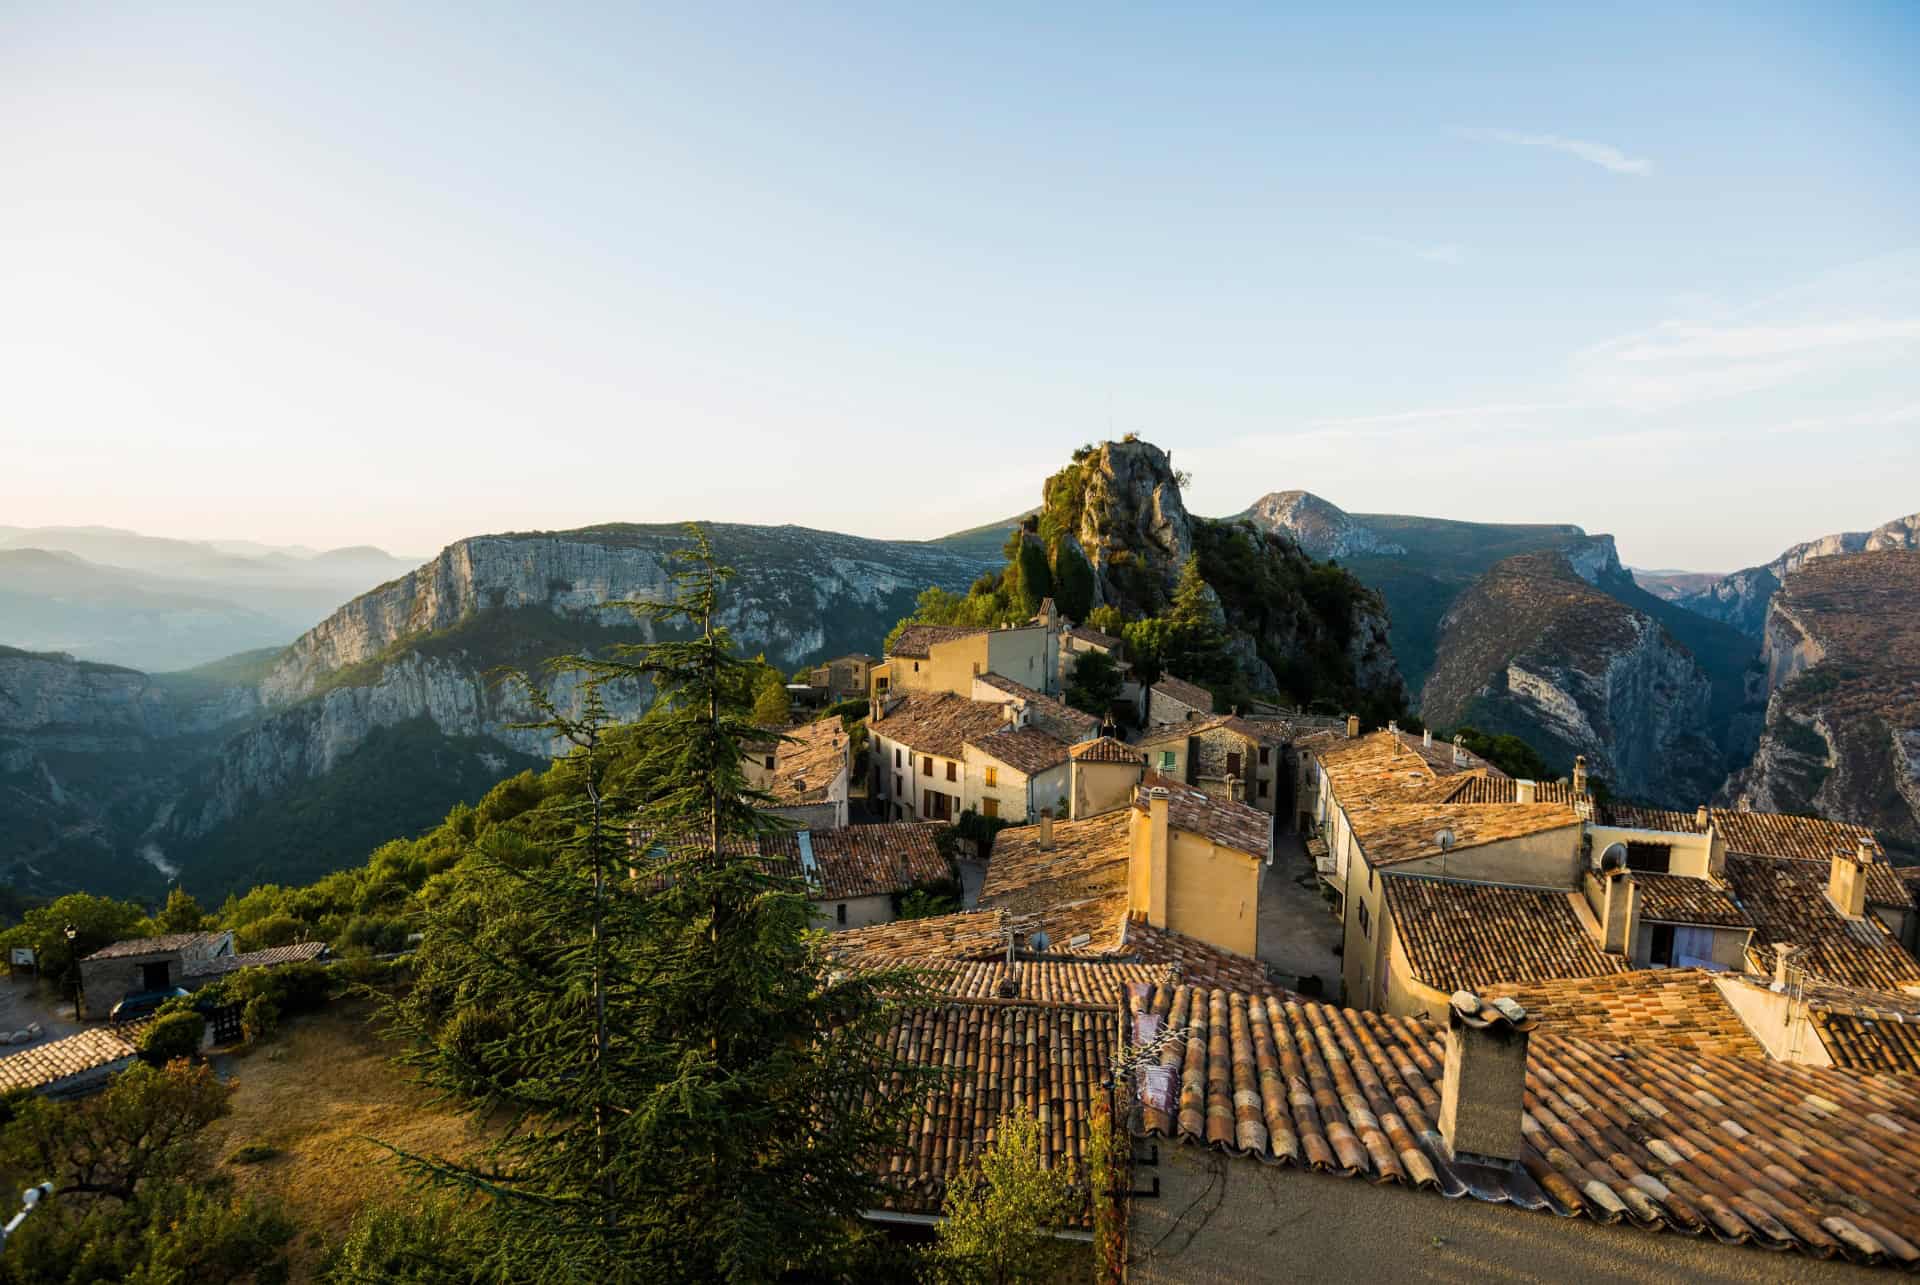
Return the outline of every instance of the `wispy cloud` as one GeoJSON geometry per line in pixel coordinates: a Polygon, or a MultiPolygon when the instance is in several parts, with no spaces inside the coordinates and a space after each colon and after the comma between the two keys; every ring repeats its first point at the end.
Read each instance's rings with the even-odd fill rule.
{"type": "Polygon", "coordinates": [[[1520,146],[1545,148],[1571,155],[1616,173],[1645,177],[1653,172],[1653,163],[1649,159],[1631,156],[1620,149],[1609,144],[1563,137],[1559,135],[1499,129],[1470,129],[1459,131],[1463,136],[1481,141],[1520,146]]]}
{"type": "Polygon", "coordinates": [[[1379,249],[1433,263],[1452,265],[1458,265],[1466,261],[1462,247],[1454,244],[1423,244],[1394,237],[1363,235],[1358,238],[1360,243],[1379,249]]]}
{"type": "Polygon", "coordinates": [[[1448,407],[1436,407],[1365,416],[1324,419],[1311,422],[1313,428],[1342,430],[1365,429],[1385,429],[1447,422],[1496,420],[1587,409],[1587,402],[1556,402],[1504,403],[1448,407]]]}

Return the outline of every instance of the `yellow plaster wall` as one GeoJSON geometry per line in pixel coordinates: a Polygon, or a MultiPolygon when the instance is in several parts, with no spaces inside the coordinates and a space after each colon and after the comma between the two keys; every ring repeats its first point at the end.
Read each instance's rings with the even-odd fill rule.
{"type": "Polygon", "coordinates": [[[1203,837],[1174,829],[1170,834],[1167,899],[1169,928],[1235,953],[1252,956],[1256,953],[1258,920],[1260,859],[1213,843],[1203,837]]]}

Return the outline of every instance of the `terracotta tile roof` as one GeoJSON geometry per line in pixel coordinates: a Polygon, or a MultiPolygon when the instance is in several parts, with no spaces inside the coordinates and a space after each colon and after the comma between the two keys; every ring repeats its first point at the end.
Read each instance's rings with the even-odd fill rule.
{"type": "Polygon", "coordinates": [[[1622,828],[1641,829],[1671,833],[1702,834],[1705,829],[1694,812],[1682,812],[1609,802],[1596,804],[1595,817],[1597,824],[1622,828]]]}
{"type": "Polygon", "coordinates": [[[1729,852],[1725,868],[1726,883],[1756,929],[1748,950],[1759,972],[1771,975],[1774,963],[1772,943],[1783,942],[1801,948],[1792,958],[1796,965],[1815,978],[1848,985],[1891,990],[1920,981],[1920,962],[1915,961],[1872,914],[1856,921],[1846,920],[1825,896],[1830,862],[1762,857],[1729,852]]]}
{"type": "Polygon", "coordinates": [[[1462,748],[1460,762],[1455,762],[1453,745],[1450,741],[1436,738],[1431,744],[1427,743],[1423,734],[1401,731],[1381,731],[1373,735],[1395,737],[1404,749],[1420,756],[1436,771],[1444,775],[1472,770],[1494,779],[1503,779],[1506,775],[1503,771],[1487,761],[1462,748]]]}
{"type": "Polygon", "coordinates": [[[996,761],[1028,776],[1043,772],[1069,760],[1070,745],[1034,727],[1014,728],[1003,725],[984,735],[969,736],[964,743],[996,761]]]}
{"type": "Polygon", "coordinates": [[[1884,850],[1867,827],[1812,817],[1714,808],[1709,812],[1716,832],[1724,839],[1729,850],[1750,855],[1828,860],[1836,854],[1855,855],[1862,837],[1872,842],[1876,854],[1884,859],[1884,850]]]}
{"type": "MultiPolygon", "coordinates": [[[[1518,780],[1505,776],[1490,776],[1479,773],[1462,773],[1454,781],[1452,787],[1439,801],[1451,803],[1486,804],[1512,804],[1518,801],[1518,780]]],[[[1556,804],[1571,807],[1582,799],[1573,790],[1570,783],[1557,781],[1540,781],[1535,783],[1535,805],[1556,804]]]]}
{"type": "Polygon", "coordinates": [[[904,629],[887,656],[913,659],[928,659],[930,647],[935,644],[991,632],[984,627],[913,624],[904,629]]]}
{"type": "Polygon", "coordinates": [[[221,956],[199,962],[184,972],[184,976],[193,978],[217,976],[250,967],[273,967],[288,963],[317,961],[329,955],[328,943],[309,941],[238,954],[221,956]]]}
{"type": "Polygon", "coordinates": [[[1348,809],[1352,830],[1369,864],[1377,868],[1488,844],[1581,825],[1581,819],[1570,807],[1548,804],[1491,804],[1369,803],[1348,809]],[[1452,833],[1451,846],[1443,850],[1436,839],[1443,830],[1452,833]]]}
{"type": "Polygon", "coordinates": [[[1032,724],[1049,735],[1070,743],[1086,739],[1097,734],[1101,725],[1100,719],[1030,687],[995,673],[976,675],[975,681],[1023,702],[1027,708],[1032,724]]]}
{"type": "Polygon", "coordinates": [[[849,770],[849,738],[837,716],[782,730],[782,735],[790,739],[777,741],[755,750],[762,755],[771,752],[775,761],[771,777],[761,791],[772,796],[772,806],[794,806],[827,798],[842,771],[849,770]]]}
{"type": "Polygon", "coordinates": [[[1092,1104],[1112,1072],[1118,1044],[1118,1006],[1041,1005],[1010,1002],[955,1002],[905,1010],[885,1038],[886,1053],[899,1064],[937,1067],[948,1073],[939,1087],[921,1097],[904,1146],[884,1163],[885,1180],[896,1192],[889,1204],[900,1210],[937,1212],[946,1188],[993,1139],[999,1119],[1016,1108],[1027,1108],[1039,1123],[1047,1165],[1073,1170],[1082,1166],[1092,1104]]]}
{"type": "Polygon", "coordinates": [[[1764,1059],[1767,1053],[1732,1009],[1713,981],[1714,974],[1702,969],[1646,969],[1593,977],[1496,984],[1479,991],[1482,999],[1515,998],[1542,1027],[1589,1039],[1625,1043],[1653,1042],[1706,1054],[1764,1059]]]}
{"type": "Polygon", "coordinates": [[[1171,828],[1202,836],[1217,844],[1264,859],[1271,854],[1272,817],[1244,803],[1212,799],[1203,792],[1155,772],[1147,772],[1134,793],[1133,810],[1150,815],[1149,789],[1166,788],[1169,796],[1169,824],[1171,828]]]}
{"type": "Polygon", "coordinates": [[[1063,631],[1067,636],[1110,652],[1118,652],[1123,646],[1122,639],[1083,625],[1070,626],[1063,631]]]}
{"type": "Polygon", "coordinates": [[[912,692],[887,700],[882,720],[876,722],[869,716],[865,721],[871,732],[908,747],[915,752],[957,760],[962,757],[962,748],[967,739],[984,736],[1005,725],[999,704],[974,701],[950,692],[912,692]]]}
{"type": "Polygon", "coordinates": [[[833,957],[884,964],[911,964],[931,959],[980,960],[1004,958],[1007,942],[1008,917],[1000,911],[970,911],[895,922],[832,933],[825,946],[833,957]]]}
{"type": "Polygon", "coordinates": [[[1634,871],[1629,875],[1637,891],[1640,918],[1664,923],[1729,927],[1748,927],[1751,922],[1726,888],[1712,881],[1677,875],[1634,871]]]}
{"type": "Polygon", "coordinates": [[[0,1092],[41,1088],[62,1079],[131,1058],[135,1055],[135,1028],[123,1026],[115,1029],[90,1028],[0,1058],[0,1092]]]}
{"type": "Polygon", "coordinates": [[[1494,986],[1501,983],[1598,976],[1625,971],[1623,960],[1601,952],[1571,907],[1568,892],[1446,881],[1383,873],[1383,890],[1397,935],[1417,979],[1443,993],[1494,986]]]}
{"type": "Polygon", "coordinates": [[[1130,812],[1119,810],[1088,818],[1054,822],[1052,849],[1041,848],[1039,824],[1005,828],[996,837],[979,898],[980,906],[1032,912],[1047,905],[1124,888],[1128,869],[1130,812]]]}
{"type": "Polygon", "coordinates": [[[1153,691],[1166,696],[1204,714],[1210,714],[1214,707],[1212,694],[1205,689],[1170,675],[1164,675],[1151,686],[1153,691]]]}
{"type": "Polygon", "coordinates": [[[1170,723],[1147,729],[1136,738],[1135,744],[1143,749],[1198,735],[1205,732],[1223,729],[1231,731],[1258,745],[1279,746],[1288,743],[1287,729],[1283,726],[1257,722],[1232,714],[1207,716],[1182,723],[1170,723]]]}
{"type": "Polygon", "coordinates": [[[1466,771],[1490,774],[1486,763],[1472,758],[1464,768],[1451,764],[1451,746],[1436,745],[1432,754],[1423,752],[1418,738],[1405,737],[1382,731],[1351,739],[1341,738],[1313,749],[1313,755],[1326,772],[1336,801],[1350,813],[1366,805],[1440,800],[1456,787],[1444,781],[1466,771]]]}
{"type": "Polygon", "coordinates": [[[1868,1263],[1915,1263],[1920,1254],[1920,1090],[1902,1080],[1698,1053],[1661,1044],[1606,1045],[1542,1030],[1531,1036],[1519,1171],[1456,1168],[1438,1132],[1444,1049],[1436,1029],[1409,1019],[1228,992],[1158,987],[1129,993],[1129,1026],[1154,1025],[1187,1035],[1167,1042],[1158,1067],[1136,1076],[1144,1098],[1133,1114],[1136,1131],[1281,1164],[1611,1223],[1663,1229],[1868,1263]]]}
{"type": "Polygon", "coordinates": [[[1071,954],[1089,957],[1109,958],[1121,954],[1121,937],[1128,910],[1128,895],[1124,888],[1106,891],[1087,890],[1073,891],[1038,885],[1007,899],[1020,905],[1007,908],[1009,925],[1017,932],[1022,947],[1051,954],[1071,954]]]}
{"type": "Polygon", "coordinates": [[[1072,759],[1084,762],[1119,763],[1138,764],[1142,762],[1140,752],[1112,737],[1103,735],[1093,740],[1082,742],[1069,748],[1072,759]]]}
{"type": "Polygon", "coordinates": [[[1259,961],[1221,949],[1181,933],[1155,928],[1148,924],[1144,915],[1130,917],[1124,921],[1124,938],[1119,948],[1122,954],[1160,965],[1172,965],[1178,969],[1178,980],[1191,985],[1228,988],[1251,992],[1264,992],[1278,990],[1268,981],[1265,965],[1259,961]]]}
{"type": "Polygon", "coordinates": [[[202,944],[211,946],[224,936],[226,932],[189,932],[121,940],[104,947],[87,957],[81,962],[167,953],[189,949],[202,944]]]}
{"type": "Polygon", "coordinates": [[[1823,1045],[1837,1066],[1856,1071],[1920,1076],[1920,1021],[1901,1017],[1874,1017],[1810,1006],[1809,1015],[1823,1045]]]}
{"type": "Polygon", "coordinates": [[[955,878],[954,868],[935,845],[934,834],[942,827],[936,823],[894,822],[769,835],[760,840],[760,852],[792,877],[803,874],[802,841],[810,848],[816,868],[809,890],[816,899],[838,900],[905,892],[915,887],[955,878]]]}
{"type": "Polygon", "coordinates": [[[960,1000],[1016,999],[1031,1002],[1106,1005],[1119,1006],[1129,982],[1159,984],[1171,980],[1172,968],[1165,963],[1041,960],[1020,960],[1010,967],[1002,960],[986,962],[928,961],[924,981],[938,993],[960,1000]],[[1000,987],[1011,980],[1013,994],[1003,995],[1000,987]]]}

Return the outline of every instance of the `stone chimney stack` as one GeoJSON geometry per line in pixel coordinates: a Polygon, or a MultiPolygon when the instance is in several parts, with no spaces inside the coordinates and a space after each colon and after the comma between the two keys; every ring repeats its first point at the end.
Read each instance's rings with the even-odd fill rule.
{"type": "Polygon", "coordinates": [[[1864,917],[1867,873],[1874,860],[1874,853],[1870,843],[1863,839],[1855,853],[1836,852],[1831,860],[1827,894],[1835,909],[1851,920],[1864,917]]]}
{"type": "Polygon", "coordinates": [[[1457,734],[1452,739],[1452,760],[1455,766],[1464,766],[1467,761],[1467,756],[1462,743],[1461,735],[1457,734]]]}
{"type": "Polygon", "coordinates": [[[1455,1161],[1511,1169],[1518,1164],[1522,1146],[1522,1118],[1532,1020],[1518,1003],[1505,998],[1487,1003],[1468,991],[1454,993],[1449,1007],[1439,1129],[1455,1161]]]}
{"type": "Polygon", "coordinates": [[[1431,749],[1433,745],[1433,736],[1431,728],[1423,730],[1423,748],[1431,749]]]}
{"type": "Polygon", "coordinates": [[[1144,906],[1130,906],[1131,910],[1145,912],[1151,926],[1164,929],[1167,925],[1169,851],[1170,837],[1170,794],[1166,788],[1156,786],[1148,790],[1149,843],[1147,848],[1146,895],[1144,906]]]}
{"type": "Polygon", "coordinates": [[[1608,954],[1626,954],[1631,950],[1634,932],[1633,881],[1624,870],[1602,871],[1600,876],[1604,890],[1601,949],[1608,954]]]}
{"type": "Polygon", "coordinates": [[[870,701],[870,722],[877,723],[883,720],[885,712],[884,699],[875,694],[870,701]]]}
{"type": "Polygon", "coordinates": [[[1397,736],[1399,731],[1397,721],[1390,719],[1387,726],[1389,733],[1397,736]]]}
{"type": "Polygon", "coordinates": [[[1532,804],[1536,802],[1536,782],[1522,779],[1515,782],[1516,794],[1516,802],[1523,804],[1532,804]]]}
{"type": "Polygon", "coordinates": [[[1742,793],[1738,798],[1736,804],[1737,811],[1744,813],[1752,811],[1752,800],[1750,794],[1742,793]]]}
{"type": "Polygon", "coordinates": [[[1054,818],[1052,808],[1044,808],[1040,811],[1038,823],[1039,828],[1038,845],[1041,851],[1052,851],[1054,844],[1054,837],[1053,832],[1054,818]]]}
{"type": "Polygon", "coordinates": [[[1572,790],[1577,795],[1587,794],[1588,790],[1588,769],[1586,760],[1584,755],[1577,755],[1574,761],[1572,776],[1572,790]]]}
{"type": "Polygon", "coordinates": [[[1358,737],[1360,733],[1360,721],[1357,715],[1350,714],[1347,718],[1346,727],[1346,735],[1348,739],[1353,739],[1358,737]]]}

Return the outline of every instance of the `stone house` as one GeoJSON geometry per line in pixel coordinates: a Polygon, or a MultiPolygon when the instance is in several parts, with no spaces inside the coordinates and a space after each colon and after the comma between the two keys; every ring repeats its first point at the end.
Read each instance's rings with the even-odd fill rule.
{"type": "Polygon", "coordinates": [[[939,826],[915,823],[886,823],[817,831],[800,830],[762,837],[758,846],[764,860],[807,882],[816,927],[837,931],[890,923],[896,919],[895,898],[919,887],[949,883],[957,879],[954,867],[939,850],[933,838],[939,826]]]}
{"type": "Polygon", "coordinates": [[[1181,723],[1210,716],[1214,711],[1213,697],[1208,690],[1170,675],[1162,675],[1148,690],[1146,716],[1147,727],[1155,727],[1181,723]]]}
{"type": "Polygon", "coordinates": [[[1288,733],[1284,725],[1223,714],[1149,728],[1134,741],[1150,769],[1199,788],[1212,796],[1245,803],[1273,816],[1288,815],[1292,809],[1293,778],[1287,761],[1288,733]]]}
{"type": "Polygon", "coordinates": [[[126,995],[180,987],[187,975],[201,970],[214,959],[234,953],[232,931],[183,933],[119,941],[105,947],[80,961],[83,1018],[102,1018],[126,995]]]}
{"type": "Polygon", "coordinates": [[[872,669],[881,662],[865,653],[851,653],[827,661],[812,668],[809,672],[807,685],[823,693],[825,702],[832,703],[868,696],[872,669]]]}
{"type": "Polygon", "coordinates": [[[839,718],[830,717],[782,730],[782,739],[750,745],[741,765],[749,787],[772,796],[760,809],[808,828],[823,829],[847,825],[851,759],[850,740],[839,718]]]}
{"type": "Polygon", "coordinates": [[[1042,625],[1006,626],[999,628],[913,624],[901,633],[881,664],[869,670],[873,693],[945,692],[966,696],[974,678],[984,674],[998,674],[1054,697],[1060,693],[1059,628],[1042,625]]]}
{"type": "Polygon", "coordinates": [[[1138,750],[1107,735],[1072,745],[1070,749],[1069,797],[1065,815],[1075,819],[1089,817],[1128,806],[1146,770],[1138,750]]]}
{"type": "Polygon", "coordinates": [[[1061,809],[1070,782],[1069,744],[1036,726],[1035,717],[1050,708],[1092,724],[1088,717],[1030,691],[1026,698],[993,688],[982,688],[996,699],[974,699],[944,691],[911,693],[876,699],[868,720],[870,796],[890,820],[954,822],[966,810],[1016,821],[1025,821],[1043,809],[1061,809]]]}

